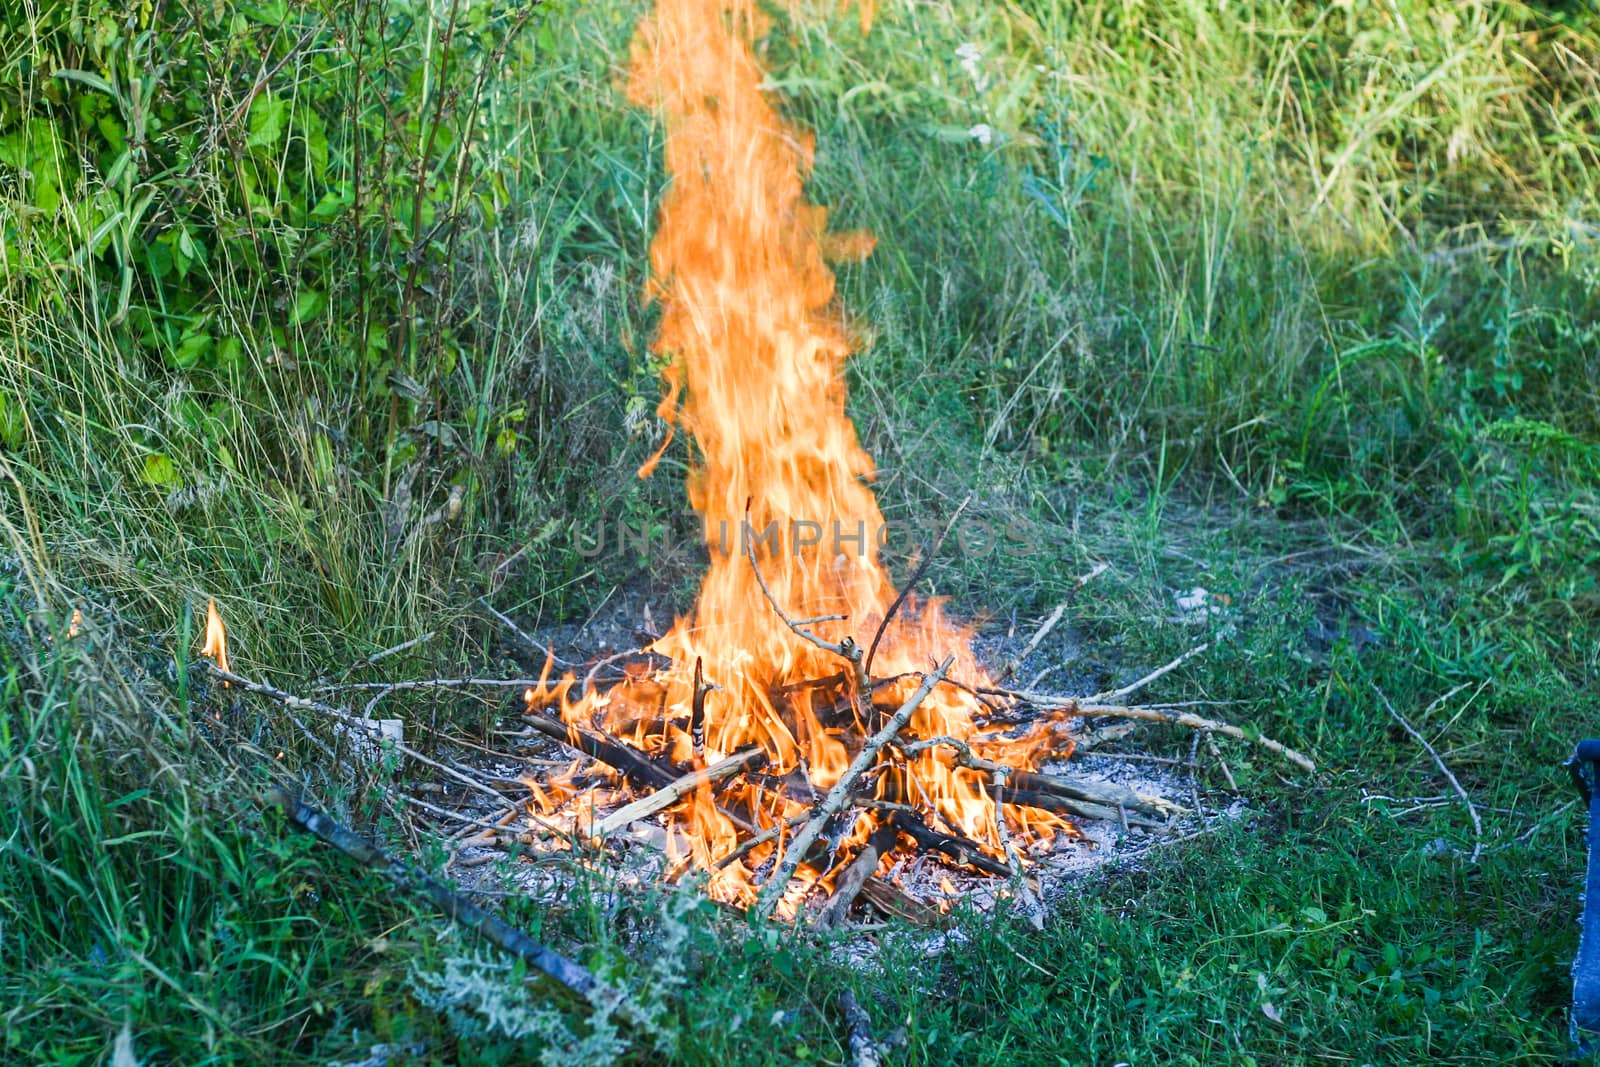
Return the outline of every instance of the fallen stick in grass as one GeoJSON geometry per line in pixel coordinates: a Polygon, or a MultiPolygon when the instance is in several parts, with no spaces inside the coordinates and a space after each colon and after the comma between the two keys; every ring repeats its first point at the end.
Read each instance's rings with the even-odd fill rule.
{"type": "Polygon", "coordinates": [[[847,989],[839,993],[838,1002],[840,1011],[846,1021],[851,1067],[880,1067],[882,1060],[880,1046],[872,1037],[869,1018],[851,991],[847,989]]]}
{"type": "Polygon", "coordinates": [[[808,851],[821,833],[826,822],[846,806],[856,779],[875,762],[882,749],[900,733],[917,709],[955,661],[951,655],[932,672],[924,677],[923,682],[898,709],[884,728],[869,738],[833,787],[815,809],[811,819],[790,843],[772,877],[762,891],[753,910],[755,915],[763,918],[770,914],[808,851]]]}
{"type": "Polygon", "coordinates": [[[1204,642],[1133,682],[1117,689],[1098,693],[1086,698],[1086,702],[1091,703],[1114,700],[1128,696],[1181,666],[1193,658],[1205,652],[1212,646],[1212,642],[1204,642]]]}
{"type": "MultiPolygon", "coordinates": [[[[1393,706],[1386,695],[1374,684],[1374,689],[1389,714],[1428,754],[1465,805],[1474,829],[1474,845],[1469,862],[1477,864],[1482,851],[1482,822],[1470,796],[1436,750],[1393,706]]],[[[1463,683],[1436,700],[1423,712],[1424,716],[1435,707],[1443,703],[1467,687],[1467,683],[1463,683]]]]}
{"type": "MultiPolygon", "coordinates": [[[[353,732],[361,731],[414,761],[430,767],[466,786],[503,804],[504,796],[480,780],[431,758],[413,748],[391,738],[383,738],[375,722],[324,702],[301,697],[266,683],[262,683],[222,668],[205,660],[216,677],[250,693],[276,700],[291,712],[302,709],[315,711],[338,721],[353,732]]],[[[560,830],[534,815],[527,816],[547,830],[560,834],[560,830]]],[[[326,745],[295,718],[296,722],[319,747],[327,751],[326,745]]]]}
{"type": "Polygon", "coordinates": [[[1099,562],[1090,571],[1076,579],[1067,596],[1041,624],[1026,643],[1023,649],[1007,661],[996,678],[998,682],[1003,682],[1011,677],[1020,666],[1038,647],[1060,620],[1080,589],[1097,576],[1109,569],[1109,564],[1099,562]]]}
{"type": "Polygon", "coordinates": [[[590,972],[438,882],[420,870],[395,860],[373,843],[275,786],[266,793],[266,800],[284,811],[291,823],[333,847],[361,865],[381,873],[402,888],[414,890],[454,920],[470,927],[500,948],[520,958],[573,993],[590,1000],[602,987],[590,972]]]}

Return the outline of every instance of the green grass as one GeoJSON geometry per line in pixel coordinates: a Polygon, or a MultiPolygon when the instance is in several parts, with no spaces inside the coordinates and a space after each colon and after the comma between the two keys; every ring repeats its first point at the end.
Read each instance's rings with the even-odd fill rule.
{"type": "MultiPolygon", "coordinates": [[[[884,931],[881,971],[853,973],[814,935],[751,930],[707,907],[592,888],[553,908],[506,899],[507,914],[653,1002],[678,1051],[626,1034],[631,1062],[843,1062],[833,994],[852,985],[882,1031],[905,1025],[907,1063],[1556,1063],[1562,1056],[1583,827],[1559,762],[1600,712],[1600,16],[1590,4],[1166,5],[887,2],[869,38],[830,4],[776,19],[764,52],[788,112],[818,133],[813,192],[841,226],[871,229],[878,251],[839,273],[839,298],[861,338],[850,399],[888,516],[926,530],[972,491],[982,514],[1030,531],[1031,551],[952,550],[929,578],[961,608],[1024,629],[1096,560],[1111,563],[1070,615],[1105,681],[1170,658],[1208,634],[1171,621],[1173,591],[1200,586],[1233,598],[1232,629],[1217,649],[1158,682],[1154,696],[1231,702],[1218,713],[1315,754],[1321,770],[1307,779],[1242,746],[1226,752],[1251,811],[1241,822],[1080,884],[1042,935],[1008,920],[957,919],[970,940],[928,960],[905,930],[884,931]],[[1383,696],[1430,738],[1483,818],[1483,857],[1472,865],[1473,827],[1429,757],[1388,717],[1383,696]],[[1313,647],[1307,626],[1364,626],[1378,642],[1313,647]],[[648,944],[683,938],[674,968],[653,967],[648,944]]],[[[373,1041],[422,1044],[410,1062],[503,1062],[584,1038],[607,1049],[603,1017],[498,974],[462,935],[264,817],[253,799],[272,774],[289,774],[343,817],[441,864],[374,784],[341,779],[281,713],[208,690],[186,665],[206,596],[222,603],[240,667],[292,687],[430,630],[435,638],[357,678],[518,668],[474,605],[481,595],[531,628],[581,617],[625,585],[685,604],[700,564],[689,554],[580,556],[570,532],[604,515],[683,534],[681,443],[649,482],[631,474],[660,441],[644,285],[661,134],[616,91],[639,1],[550,5],[530,17],[484,5],[259,5],[235,23],[193,6],[38,3],[0,17],[0,509],[6,538],[0,630],[0,806],[21,814],[0,832],[0,1060],[97,1064],[126,1024],[142,1063],[360,1060],[373,1041]],[[482,1014],[426,992],[437,972],[505,998],[525,1037],[474,1033],[482,1014]],[[63,637],[72,604],[92,623],[85,639],[63,637]],[[117,164],[136,127],[149,146],[117,164]]],[[[493,708],[423,699],[395,705],[412,721],[470,729],[493,708]]],[[[1157,754],[1187,753],[1187,737],[1152,729],[1134,740],[1157,754]]]]}

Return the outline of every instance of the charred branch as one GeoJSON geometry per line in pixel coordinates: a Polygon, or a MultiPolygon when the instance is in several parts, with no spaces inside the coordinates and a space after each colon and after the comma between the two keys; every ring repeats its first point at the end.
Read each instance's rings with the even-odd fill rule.
{"type": "MultiPolygon", "coordinates": [[[[683,776],[653,762],[630,746],[573,726],[569,727],[549,718],[527,710],[522,717],[538,731],[563,744],[612,767],[636,786],[653,792],[669,787],[683,776]]],[[[738,828],[748,833],[756,833],[756,828],[747,820],[719,804],[715,809],[738,828]]]]}
{"type": "Polygon", "coordinates": [[[885,824],[874,830],[861,850],[840,875],[831,896],[818,917],[819,925],[830,928],[838,926],[842,922],[853,903],[877,869],[883,855],[893,848],[899,832],[893,826],[885,824]]]}
{"type": "MultiPolygon", "coordinates": [[[[1114,783],[1068,778],[1012,768],[977,755],[966,741],[946,736],[938,736],[902,746],[901,750],[909,756],[937,746],[945,746],[953,750],[956,762],[961,766],[1003,776],[1011,789],[1024,793],[1045,794],[1111,809],[1122,807],[1164,817],[1183,813],[1184,809],[1160,797],[1143,794],[1114,783]]],[[[1085,817],[1099,818],[1104,816],[1085,814],[1085,817]]],[[[1053,807],[1049,810],[1071,810],[1053,807]]],[[[1031,806],[1048,807],[1044,803],[1031,806]]]]}
{"type": "Polygon", "coordinates": [[[677,777],[673,772],[653,762],[633,748],[586,731],[574,725],[570,726],[531,711],[525,711],[522,716],[534,729],[548,737],[608,765],[638,786],[653,791],[670,785],[677,777]]]}
{"type": "Polygon", "coordinates": [[[702,657],[696,657],[695,665],[690,730],[693,752],[696,757],[703,756],[704,751],[705,711],[705,703],[709,688],[704,682],[702,657]]]}
{"type": "Polygon", "coordinates": [[[891,822],[894,827],[914,840],[919,848],[937,852],[956,862],[999,877],[1010,878],[1015,872],[1009,864],[994,859],[985,853],[979,843],[968,838],[942,832],[931,827],[912,809],[898,805],[892,807],[891,822]]]}
{"type": "Polygon", "coordinates": [[[600,983],[590,972],[453,891],[416,868],[391,858],[381,848],[276,786],[267,792],[267,801],[283,810],[292,824],[332,846],[357,863],[380,873],[401,888],[415,891],[454,920],[473,929],[501,949],[520,958],[568,990],[587,999],[600,992],[600,983]]]}

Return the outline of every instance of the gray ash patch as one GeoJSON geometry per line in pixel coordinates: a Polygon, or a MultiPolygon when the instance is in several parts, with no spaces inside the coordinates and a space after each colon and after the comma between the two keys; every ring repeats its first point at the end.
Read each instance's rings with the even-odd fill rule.
{"type": "MultiPolygon", "coordinates": [[[[1197,790],[1188,766],[1092,753],[1047,763],[1042,770],[1079,779],[1114,783],[1186,808],[1157,828],[1112,820],[1073,819],[1081,836],[1057,835],[1053,841],[1021,845],[1029,863],[1021,880],[1012,882],[978,873],[930,852],[902,855],[884,878],[901,891],[935,908],[966,907],[983,914],[1014,913],[1041,926],[1061,901],[1079,890],[1087,877],[1112,865],[1136,864],[1166,844],[1189,839],[1221,820],[1231,820],[1249,813],[1249,805],[1238,797],[1213,795],[1197,790]]],[[[657,885],[674,866],[666,854],[666,820],[659,815],[633,825],[598,849],[572,849],[570,841],[540,828],[532,819],[518,818],[516,829],[530,836],[514,848],[507,843],[461,847],[453,874],[471,889],[518,892],[547,903],[557,903],[575,886],[579,865],[604,872],[602,894],[623,894],[657,885]]],[[[595,789],[594,818],[601,818],[623,805],[629,797],[604,784],[595,789]]],[[[482,769],[502,779],[527,775],[539,781],[554,767],[514,766],[501,762],[482,769]]],[[[488,823],[497,815],[491,803],[466,812],[488,823]]],[[[547,759],[561,754],[538,740],[527,749],[547,759]]]]}

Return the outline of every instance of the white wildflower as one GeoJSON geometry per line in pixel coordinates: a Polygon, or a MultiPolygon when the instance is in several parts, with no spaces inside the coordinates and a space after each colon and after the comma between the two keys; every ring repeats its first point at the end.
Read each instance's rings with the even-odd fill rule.
{"type": "Polygon", "coordinates": [[[976,89],[981,92],[987,88],[988,78],[979,68],[983,54],[978,44],[967,42],[957,47],[955,53],[961,68],[972,80],[976,89]]]}
{"type": "Polygon", "coordinates": [[[970,127],[968,134],[973,140],[984,146],[989,146],[993,141],[995,132],[991,126],[985,123],[981,123],[970,127]]]}

